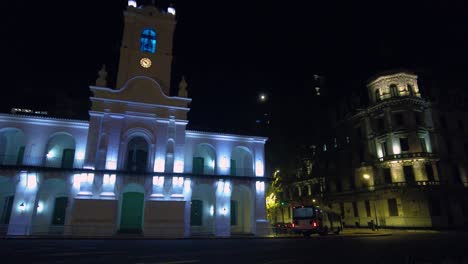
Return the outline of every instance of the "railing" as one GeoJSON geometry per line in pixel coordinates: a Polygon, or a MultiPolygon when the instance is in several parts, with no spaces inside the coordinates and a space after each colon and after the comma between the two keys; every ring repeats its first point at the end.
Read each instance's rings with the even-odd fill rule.
{"type": "Polygon", "coordinates": [[[437,157],[437,155],[433,153],[427,152],[412,152],[414,153],[409,153],[393,154],[387,155],[383,157],[377,159],[377,161],[381,162],[388,161],[404,159],[412,159],[425,158],[429,158],[433,159],[437,157]]]}
{"type": "Polygon", "coordinates": [[[32,156],[26,155],[22,157],[15,155],[0,155],[0,165],[7,166],[34,166],[38,167],[59,168],[82,168],[84,163],[84,159],[77,159],[66,161],[61,157],[32,156]]]}
{"type": "Polygon", "coordinates": [[[397,182],[385,184],[365,186],[357,188],[339,191],[333,192],[329,192],[326,194],[332,196],[337,195],[341,195],[358,193],[362,193],[378,191],[383,190],[395,190],[413,188],[417,188],[421,189],[437,187],[441,186],[447,186],[447,182],[435,181],[415,181],[413,182],[397,182]]]}

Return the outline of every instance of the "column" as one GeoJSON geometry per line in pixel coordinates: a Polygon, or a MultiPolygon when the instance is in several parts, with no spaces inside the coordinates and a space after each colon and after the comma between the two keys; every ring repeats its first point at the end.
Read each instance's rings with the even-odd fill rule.
{"type": "Polygon", "coordinates": [[[32,221],[35,210],[37,194],[39,187],[39,182],[38,177],[36,173],[21,172],[15,177],[17,182],[15,195],[7,233],[9,235],[29,235],[32,230],[32,221]]]}
{"type": "Polygon", "coordinates": [[[265,188],[265,181],[256,181],[255,186],[255,235],[262,236],[269,235],[271,230],[270,225],[267,219],[266,209],[265,188]]]}
{"type": "Polygon", "coordinates": [[[216,184],[215,221],[215,236],[224,237],[230,236],[231,232],[230,209],[230,202],[232,189],[231,182],[229,181],[218,180],[216,184]]]}

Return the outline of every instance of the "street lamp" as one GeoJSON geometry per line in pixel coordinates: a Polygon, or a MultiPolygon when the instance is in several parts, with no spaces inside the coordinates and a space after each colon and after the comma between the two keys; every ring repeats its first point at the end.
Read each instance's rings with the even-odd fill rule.
{"type": "MultiPolygon", "coordinates": [[[[375,219],[375,226],[378,226],[378,220],[376,206],[376,201],[375,196],[373,196],[374,200],[373,198],[373,203],[375,219]]],[[[363,174],[363,178],[366,182],[367,180],[367,186],[370,186],[370,182],[369,184],[370,178],[371,178],[369,174],[363,174]]],[[[372,224],[372,229],[375,230],[374,224],[373,226],[372,224]]]]}
{"type": "Polygon", "coordinates": [[[267,95],[265,93],[261,93],[260,95],[259,93],[259,99],[261,102],[265,102],[267,99],[267,95]]]}

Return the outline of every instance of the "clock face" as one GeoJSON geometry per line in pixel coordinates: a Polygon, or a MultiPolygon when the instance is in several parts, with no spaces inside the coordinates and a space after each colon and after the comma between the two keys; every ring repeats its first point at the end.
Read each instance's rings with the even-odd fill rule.
{"type": "Polygon", "coordinates": [[[140,61],[141,66],[145,68],[149,68],[150,67],[152,62],[151,61],[149,58],[142,58],[140,61]]]}

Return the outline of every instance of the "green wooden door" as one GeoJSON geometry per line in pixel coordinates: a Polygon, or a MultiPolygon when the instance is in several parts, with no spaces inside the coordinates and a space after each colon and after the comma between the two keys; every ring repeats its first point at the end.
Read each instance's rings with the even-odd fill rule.
{"type": "Polygon", "coordinates": [[[231,207],[230,214],[231,224],[232,226],[237,225],[237,220],[238,206],[238,202],[234,200],[231,200],[231,207]]]}
{"type": "Polygon", "coordinates": [[[236,160],[231,159],[230,170],[230,175],[235,176],[236,176],[236,160]]]}
{"type": "Polygon", "coordinates": [[[201,226],[202,224],[202,214],[203,202],[200,200],[192,200],[191,203],[191,213],[190,224],[193,226],[201,226]]]}
{"type": "Polygon", "coordinates": [[[23,163],[23,159],[25,148],[25,146],[21,146],[19,149],[16,162],[16,165],[21,165],[23,163]]]}
{"type": "Polygon", "coordinates": [[[63,225],[65,224],[66,206],[67,208],[68,198],[66,197],[57,197],[55,200],[54,210],[53,212],[52,225],[63,225]]]}
{"type": "Polygon", "coordinates": [[[6,198],[5,196],[4,204],[1,217],[1,221],[0,223],[5,225],[9,224],[10,219],[13,206],[14,196],[7,196],[6,198]]]}
{"type": "Polygon", "coordinates": [[[192,173],[197,174],[203,174],[204,170],[204,158],[200,157],[194,157],[193,160],[193,168],[192,173]]]}
{"type": "Polygon", "coordinates": [[[142,231],[143,214],[144,198],[144,194],[136,192],[128,192],[123,194],[121,214],[120,228],[120,232],[125,233],[141,233],[142,231]]]}
{"type": "Polygon", "coordinates": [[[73,168],[73,165],[75,153],[75,149],[64,149],[63,152],[62,158],[62,162],[61,167],[64,168],[73,168]]]}

